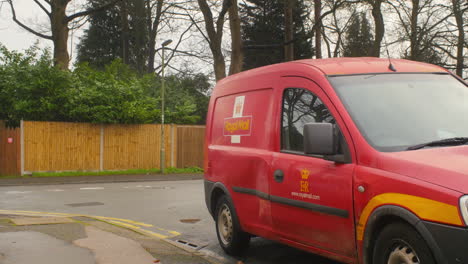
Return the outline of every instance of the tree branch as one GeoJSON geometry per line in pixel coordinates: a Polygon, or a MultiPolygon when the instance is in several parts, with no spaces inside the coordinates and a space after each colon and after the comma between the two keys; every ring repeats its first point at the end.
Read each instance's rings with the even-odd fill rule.
{"type": "Polygon", "coordinates": [[[46,13],[49,18],[51,17],[51,13],[47,10],[48,9],[44,7],[38,0],[34,0],[35,3],[46,13]]]}
{"type": "Polygon", "coordinates": [[[10,4],[12,15],[12,17],[13,21],[24,29],[33,34],[41,38],[52,40],[52,36],[49,36],[38,32],[27,26],[17,19],[15,9],[12,0],[8,0],[6,1],[10,4]]]}
{"type": "Polygon", "coordinates": [[[89,9],[85,11],[79,12],[72,15],[66,17],[66,21],[69,22],[79,17],[86,16],[96,12],[102,11],[110,7],[120,1],[122,0],[111,0],[111,1],[99,7],[93,9],[89,9]]]}

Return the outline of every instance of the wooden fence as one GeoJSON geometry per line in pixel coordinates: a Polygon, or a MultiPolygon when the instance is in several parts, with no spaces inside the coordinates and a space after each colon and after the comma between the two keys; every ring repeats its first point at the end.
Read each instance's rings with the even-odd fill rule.
{"type": "MultiPolygon", "coordinates": [[[[42,122],[23,121],[19,129],[7,129],[0,122],[0,174],[28,174],[34,172],[81,171],[123,170],[130,169],[151,169],[160,167],[160,150],[161,126],[156,124],[136,125],[102,125],[82,123],[42,122]]],[[[203,167],[204,126],[193,126],[165,125],[165,167],[175,167],[180,168],[196,166],[203,167]]]]}
{"type": "Polygon", "coordinates": [[[19,174],[21,169],[20,150],[20,129],[9,129],[5,127],[4,123],[0,121],[0,175],[12,175],[19,174]]]}

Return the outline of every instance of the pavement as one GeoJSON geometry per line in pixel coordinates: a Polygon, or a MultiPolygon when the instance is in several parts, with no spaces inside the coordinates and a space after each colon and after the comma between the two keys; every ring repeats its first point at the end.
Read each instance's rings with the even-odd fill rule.
{"type": "Polygon", "coordinates": [[[0,186],[11,186],[34,185],[45,185],[68,184],[98,183],[132,182],[164,181],[169,181],[192,180],[203,179],[203,173],[191,173],[189,174],[153,174],[131,175],[119,175],[85,176],[48,177],[36,177],[26,176],[15,178],[0,178],[0,186]]]}
{"type": "Polygon", "coordinates": [[[163,239],[120,225],[113,222],[86,216],[64,216],[41,215],[37,213],[0,213],[0,263],[5,264],[13,263],[18,264],[34,263],[39,264],[45,263],[52,264],[66,263],[73,264],[126,264],[130,263],[137,264],[161,263],[168,264],[190,263],[197,264],[219,263],[215,260],[199,252],[178,246],[170,241],[163,239]]]}

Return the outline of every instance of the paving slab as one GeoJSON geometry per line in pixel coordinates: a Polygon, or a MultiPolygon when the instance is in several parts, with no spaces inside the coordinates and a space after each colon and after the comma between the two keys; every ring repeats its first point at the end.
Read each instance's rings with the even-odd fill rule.
{"type": "Polygon", "coordinates": [[[115,235],[111,233],[103,231],[91,226],[86,226],[85,229],[88,237],[86,238],[74,241],[74,244],[84,248],[88,248],[95,254],[96,262],[100,264],[126,264],[130,263],[135,264],[147,264],[154,263],[155,259],[138,243],[133,240],[115,235]]]}
{"type": "Polygon", "coordinates": [[[30,225],[37,225],[56,224],[73,223],[75,222],[71,219],[66,217],[40,217],[42,218],[34,217],[26,217],[22,218],[14,218],[10,220],[17,226],[30,225]]]}
{"type": "MultiPolygon", "coordinates": [[[[76,222],[71,223],[32,225],[14,225],[12,219],[25,218],[29,218],[26,216],[0,214],[0,240],[4,241],[2,234],[19,233],[17,234],[25,233],[17,240],[30,240],[28,235],[40,233],[69,245],[88,250],[97,264],[143,263],[182,264],[209,264],[220,263],[216,259],[197,251],[185,249],[176,243],[170,243],[166,239],[162,239],[152,236],[105,221],[83,216],[79,217],[69,217],[76,222]]],[[[11,258],[11,254],[7,255],[6,249],[0,242],[0,264],[25,263],[22,259],[11,258]],[[5,262],[7,258],[9,262],[5,262]]],[[[52,260],[43,262],[30,261],[33,257],[29,259],[28,263],[68,263],[75,264],[75,262],[65,261],[54,262],[55,252],[60,249],[42,248],[43,259],[51,255],[52,260]]],[[[30,257],[29,249],[34,245],[23,245],[12,255],[22,254],[26,251],[30,257]]],[[[51,244],[46,240],[34,239],[34,244],[51,244]]],[[[87,260],[81,261],[77,255],[79,263],[88,264],[87,260]]],[[[38,217],[29,217],[39,219],[44,218],[53,218],[44,216],[38,217]]]]}
{"type": "Polygon", "coordinates": [[[94,264],[96,263],[93,255],[90,250],[78,247],[72,244],[48,235],[42,233],[31,231],[21,231],[19,232],[8,232],[0,233],[0,263],[5,264],[61,264],[65,263],[70,264],[94,264]]]}

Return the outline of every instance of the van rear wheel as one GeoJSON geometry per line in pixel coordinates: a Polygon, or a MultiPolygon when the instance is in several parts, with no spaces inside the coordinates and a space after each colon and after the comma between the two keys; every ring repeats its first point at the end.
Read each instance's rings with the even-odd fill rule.
{"type": "Polygon", "coordinates": [[[225,196],[222,196],[218,201],[216,208],[215,214],[216,228],[218,240],[220,245],[227,254],[234,255],[238,255],[244,252],[247,248],[249,244],[250,239],[250,235],[242,231],[238,220],[235,214],[233,207],[225,196]]]}
{"type": "Polygon", "coordinates": [[[375,243],[373,254],[373,264],[434,264],[436,263],[429,248],[423,239],[415,229],[408,225],[403,223],[397,223],[386,226],[379,235],[375,243]]]}

